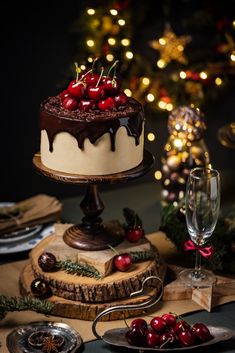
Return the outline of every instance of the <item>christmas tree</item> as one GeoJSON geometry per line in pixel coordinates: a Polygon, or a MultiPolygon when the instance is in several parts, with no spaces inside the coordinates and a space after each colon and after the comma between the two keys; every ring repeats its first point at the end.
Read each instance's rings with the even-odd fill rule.
{"type": "Polygon", "coordinates": [[[125,93],[137,99],[152,109],[171,111],[176,107],[182,104],[197,108],[203,106],[206,100],[216,96],[219,92],[229,86],[235,73],[235,16],[233,12],[235,1],[226,0],[222,3],[217,1],[206,1],[180,0],[176,2],[172,0],[156,2],[152,1],[147,2],[126,0],[117,0],[104,2],[94,1],[85,2],[80,16],[72,26],[72,30],[77,39],[77,51],[76,60],[79,61],[81,70],[85,70],[90,67],[95,57],[105,66],[113,64],[116,60],[120,60],[119,72],[124,82],[125,93]]]}

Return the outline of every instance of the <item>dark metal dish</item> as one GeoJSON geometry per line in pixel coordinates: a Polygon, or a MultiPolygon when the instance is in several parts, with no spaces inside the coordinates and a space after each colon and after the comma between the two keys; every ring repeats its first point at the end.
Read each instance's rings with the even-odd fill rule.
{"type": "Polygon", "coordinates": [[[128,343],[125,337],[125,334],[128,330],[128,328],[117,328],[106,331],[102,337],[103,341],[109,344],[116,346],[143,351],[151,350],[159,352],[182,351],[209,346],[221,341],[225,341],[230,339],[235,335],[235,331],[224,327],[220,327],[208,326],[209,330],[213,337],[212,339],[204,343],[198,344],[193,346],[178,348],[153,348],[133,346],[128,343]]]}

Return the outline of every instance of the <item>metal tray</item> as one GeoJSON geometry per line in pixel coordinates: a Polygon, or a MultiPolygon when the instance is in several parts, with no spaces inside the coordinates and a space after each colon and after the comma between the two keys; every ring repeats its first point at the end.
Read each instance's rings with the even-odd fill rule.
{"type": "Polygon", "coordinates": [[[121,347],[138,350],[139,352],[150,351],[164,352],[177,351],[183,351],[191,349],[200,348],[205,346],[209,346],[221,341],[225,341],[231,339],[235,334],[235,330],[233,330],[223,327],[208,326],[209,330],[213,337],[212,339],[206,342],[188,347],[166,348],[155,348],[134,346],[129,344],[126,339],[125,335],[129,328],[117,328],[106,331],[101,337],[98,333],[96,328],[97,324],[101,317],[105,315],[109,314],[114,311],[132,310],[139,309],[147,309],[151,307],[157,303],[161,299],[163,292],[163,283],[161,279],[155,276],[150,276],[143,281],[141,290],[137,292],[131,294],[131,296],[142,295],[144,291],[144,289],[148,284],[148,282],[157,281],[159,287],[159,283],[161,287],[160,293],[139,305],[124,305],[114,306],[106,309],[96,316],[92,326],[93,334],[98,338],[111,345],[121,347]]]}
{"type": "Polygon", "coordinates": [[[78,332],[68,325],[63,323],[42,321],[43,322],[34,322],[30,324],[26,325],[22,325],[18,327],[9,334],[6,341],[10,353],[38,353],[42,351],[37,347],[32,346],[29,342],[29,337],[32,333],[37,332],[47,332],[51,335],[63,337],[63,342],[62,346],[58,350],[58,352],[63,353],[72,353],[76,351],[82,344],[82,340],[78,332]]]}
{"type": "Polygon", "coordinates": [[[191,349],[199,348],[212,345],[218,342],[228,340],[235,336],[235,331],[224,327],[216,327],[207,325],[213,337],[212,339],[204,343],[187,347],[177,348],[157,348],[141,347],[130,345],[125,338],[125,334],[128,330],[128,328],[117,328],[106,331],[102,337],[102,340],[107,343],[115,346],[124,347],[141,351],[153,351],[162,352],[179,351],[183,351],[191,349]]]}

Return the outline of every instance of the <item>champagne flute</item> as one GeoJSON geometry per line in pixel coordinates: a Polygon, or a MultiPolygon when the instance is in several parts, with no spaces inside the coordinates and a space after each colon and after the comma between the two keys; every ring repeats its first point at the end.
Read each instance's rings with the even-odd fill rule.
{"type": "Polygon", "coordinates": [[[186,218],[187,228],[191,239],[195,246],[196,256],[194,269],[187,269],[179,273],[179,277],[186,285],[194,287],[205,287],[211,285],[215,280],[214,274],[210,271],[201,268],[201,256],[198,250],[199,247],[203,247],[207,242],[211,236],[215,228],[219,214],[220,206],[220,176],[218,171],[214,169],[204,168],[196,168],[191,170],[187,184],[185,198],[186,218]]]}

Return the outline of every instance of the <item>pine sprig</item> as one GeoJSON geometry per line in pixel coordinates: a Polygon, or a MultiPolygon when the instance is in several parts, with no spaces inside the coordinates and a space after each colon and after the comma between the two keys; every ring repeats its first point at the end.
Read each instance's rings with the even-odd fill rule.
{"type": "Polygon", "coordinates": [[[77,263],[73,262],[70,260],[62,260],[57,262],[57,267],[65,271],[70,274],[73,274],[82,276],[89,277],[97,279],[101,279],[103,277],[102,276],[98,270],[94,267],[90,265],[86,264],[77,263]]]}
{"type": "Polygon", "coordinates": [[[42,300],[28,296],[18,297],[9,297],[2,295],[0,295],[0,320],[4,318],[7,312],[19,311],[23,311],[28,310],[42,313],[47,315],[50,314],[54,306],[55,305],[51,302],[46,300],[42,300]]]}
{"type": "Polygon", "coordinates": [[[123,211],[123,215],[125,219],[126,222],[125,227],[128,228],[135,228],[133,227],[138,226],[142,227],[142,221],[138,215],[135,211],[129,208],[124,208],[123,211]]]}
{"type": "Polygon", "coordinates": [[[146,261],[152,259],[156,258],[155,257],[155,256],[154,252],[150,250],[145,250],[147,251],[140,251],[130,252],[130,254],[132,257],[133,262],[136,263],[146,261]]]}

